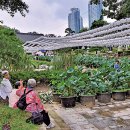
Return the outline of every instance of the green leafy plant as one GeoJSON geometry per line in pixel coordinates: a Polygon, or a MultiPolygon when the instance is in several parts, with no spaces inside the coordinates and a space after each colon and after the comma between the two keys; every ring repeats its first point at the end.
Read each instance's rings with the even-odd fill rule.
{"type": "Polygon", "coordinates": [[[76,91],[77,87],[76,87],[80,79],[81,78],[77,76],[81,73],[81,72],[80,68],[76,67],[74,68],[70,68],[66,71],[60,75],[61,79],[61,81],[58,85],[59,87],[62,92],[62,96],[68,97],[69,96],[75,96],[76,95],[76,91]]]}
{"type": "Polygon", "coordinates": [[[127,76],[128,73],[124,71],[122,71],[122,70],[118,72],[116,71],[109,73],[108,77],[111,82],[112,82],[113,90],[114,91],[125,91],[128,87],[127,78],[128,74],[127,76]]]}

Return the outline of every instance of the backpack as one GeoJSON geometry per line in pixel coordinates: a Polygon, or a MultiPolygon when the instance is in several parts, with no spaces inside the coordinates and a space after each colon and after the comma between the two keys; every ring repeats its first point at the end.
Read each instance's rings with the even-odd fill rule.
{"type": "Polygon", "coordinates": [[[24,89],[24,94],[21,96],[16,104],[19,109],[24,110],[25,110],[28,105],[32,103],[27,104],[26,101],[26,95],[32,91],[33,90],[29,90],[26,94],[25,91],[26,93],[26,89],[24,89]]]}

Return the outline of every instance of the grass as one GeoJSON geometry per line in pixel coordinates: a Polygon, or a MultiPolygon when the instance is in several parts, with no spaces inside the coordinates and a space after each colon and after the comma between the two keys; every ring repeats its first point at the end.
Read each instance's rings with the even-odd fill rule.
{"type": "Polygon", "coordinates": [[[28,114],[27,112],[16,109],[9,108],[8,106],[1,104],[0,105],[0,129],[2,129],[2,126],[5,124],[9,123],[11,127],[11,130],[38,130],[38,128],[39,126],[27,123],[26,124],[26,119],[30,117],[31,116],[29,112],[28,114]]]}

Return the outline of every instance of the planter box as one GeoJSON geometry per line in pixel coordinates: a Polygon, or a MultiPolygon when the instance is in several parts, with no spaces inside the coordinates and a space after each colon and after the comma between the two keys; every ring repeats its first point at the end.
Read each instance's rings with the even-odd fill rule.
{"type": "Polygon", "coordinates": [[[111,102],[111,94],[109,93],[103,93],[101,94],[97,94],[97,98],[98,102],[104,103],[108,103],[111,102]]]}
{"type": "Polygon", "coordinates": [[[61,95],[61,102],[63,107],[70,108],[75,106],[75,101],[76,103],[75,99],[75,96],[67,97],[62,97],[61,95]]]}
{"type": "Polygon", "coordinates": [[[85,106],[88,107],[93,107],[95,104],[95,96],[91,95],[93,96],[89,96],[85,95],[86,96],[80,96],[80,103],[85,106]]]}
{"type": "Polygon", "coordinates": [[[60,99],[61,94],[59,94],[53,93],[53,100],[54,102],[58,102],[61,103],[61,97],[60,99]]]}
{"type": "Polygon", "coordinates": [[[112,92],[112,96],[113,100],[120,101],[125,101],[126,97],[126,92],[112,92]]]}

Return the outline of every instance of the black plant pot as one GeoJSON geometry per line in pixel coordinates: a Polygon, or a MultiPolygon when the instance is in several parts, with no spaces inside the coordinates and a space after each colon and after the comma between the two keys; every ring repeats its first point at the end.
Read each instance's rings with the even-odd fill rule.
{"type": "Polygon", "coordinates": [[[61,94],[59,94],[53,93],[53,100],[54,102],[58,102],[61,103],[61,97],[60,99],[61,94]]]}
{"type": "Polygon", "coordinates": [[[87,95],[83,95],[85,96],[80,96],[80,102],[81,104],[86,106],[87,107],[93,107],[95,104],[95,96],[93,95],[89,96],[87,95]]]}
{"type": "Polygon", "coordinates": [[[75,101],[76,103],[75,96],[65,97],[63,97],[61,96],[61,102],[63,107],[70,108],[75,106],[75,101]]]}
{"type": "Polygon", "coordinates": [[[80,96],[76,96],[75,99],[76,102],[80,102],[80,96]]]}
{"type": "Polygon", "coordinates": [[[111,93],[100,93],[102,94],[97,94],[97,98],[98,102],[103,103],[107,103],[111,102],[111,93]]]}
{"type": "Polygon", "coordinates": [[[126,98],[129,99],[130,99],[130,90],[127,90],[126,94],[126,98]]]}
{"type": "Polygon", "coordinates": [[[126,97],[126,92],[112,92],[112,96],[113,100],[120,101],[125,101],[126,97]]]}

